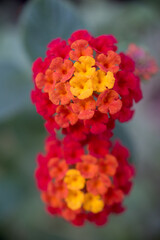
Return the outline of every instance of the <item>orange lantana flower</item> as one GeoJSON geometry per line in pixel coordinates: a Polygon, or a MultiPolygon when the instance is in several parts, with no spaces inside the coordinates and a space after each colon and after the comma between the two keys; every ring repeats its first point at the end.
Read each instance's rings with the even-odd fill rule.
{"type": "Polygon", "coordinates": [[[72,99],[74,98],[71,92],[70,93],[70,88],[69,83],[63,84],[65,83],[60,82],[55,85],[55,88],[52,88],[49,92],[49,98],[53,104],[57,105],[61,104],[63,105],[68,104],[71,100],[72,99]]]}
{"type": "Polygon", "coordinates": [[[107,155],[106,155],[104,159],[100,159],[99,164],[100,172],[103,174],[111,176],[114,176],[117,168],[118,167],[118,163],[117,160],[113,155],[109,154],[107,155]]]}
{"type": "Polygon", "coordinates": [[[119,68],[119,64],[121,63],[121,59],[119,55],[116,52],[112,51],[108,51],[107,56],[104,54],[103,53],[98,55],[96,59],[97,60],[97,64],[102,70],[106,72],[110,71],[114,73],[118,72],[119,68]]]}
{"type": "Polygon", "coordinates": [[[55,120],[59,126],[63,127],[64,128],[68,127],[69,125],[69,124],[73,125],[78,121],[78,117],[77,114],[74,113],[71,109],[69,105],[61,105],[59,106],[58,106],[56,111],[57,115],[55,116],[55,120]]]}
{"type": "Polygon", "coordinates": [[[55,196],[56,197],[61,199],[66,197],[68,195],[68,191],[67,186],[64,181],[60,180],[62,181],[56,181],[55,183],[51,182],[48,184],[48,191],[50,194],[55,196]]]}
{"type": "Polygon", "coordinates": [[[82,56],[91,56],[92,58],[93,54],[93,49],[89,46],[87,41],[85,40],[77,40],[73,42],[71,46],[71,48],[74,50],[71,50],[69,55],[70,57],[70,59],[78,61],[77,60],[82,56]]]}
{"type": "Polygon", "coordinates": [[[105,91],[99,95],[97,102],[98,110],[102,113],[107,113],[109,112],[110,114],[114,114],[118,112],[118,110],[119,112],[122,106],[122,102],[119,98],[119,96],[117,92],[113,90],[107,90],[105,91]]]}
{"type": "Polygon", "coordinates": [[[55,79],[53,77],[53,72],[49,69],[47,69],[45,73],[46,74],[41,73],[41,72],[37,75],[35,80],[36,84],[39,89],[43,89],[44,92],[48,92],[50,89],[54,87],[55,83],[55,79]]]}
{"type": "Polygon", "coordinates": [[[73,112],[77,114],[79,119],[89,119],[93,117],[96,107],[96,103],[92,95],[91,97],[81,100],[80,100],[76,98],[73,100],[73,104],[72,102],[71,105],[73,112]]]}
{"type": "Polygon", "coordinates": [[[82,162],[77,163],[77,164],[76,168],[80,171],[83,177],[87,178],[91,178],[95,177],[98,173],[98,165],[96,165],[97,161],[98,160],[94,157],[90,155],[84,155],[81,157],[82,161],[82,162]]]}
{"type": "Polygon", "coordinates": [[[65,175],[68,169],[68,166],[65,160],[61,160],[60,162],[56,164],[52,167],[49,169],[49,173],[51,177],[52,178],[56,178],[56,180],[60,180],[63,179],[63,178],[65,175]]]}
{"type": "Polygon", "coordinates": [[[89,192],[95,195],[99,194],[103,194],[102,195],[107,192],[108,187],[111,186],[111,179],[110,181],[109,177],[105,176],[105,178],[104,178],[100,176],[101,177],[98,177],[88,180],[87,183],[86,182],[88,192],[89,192]]]}
{"type": "Polygon", "coordinates": [[[69,79],[70,79],[73,74],[74,70],[73,62],[68,59],[64,59],[60,57],[57,57],[53,59],[50,65],[51,66],[49,66],[53,73],[53,78],[56,79],[56,82],[62,81],[60,82],[65,82],[69,79]]]}

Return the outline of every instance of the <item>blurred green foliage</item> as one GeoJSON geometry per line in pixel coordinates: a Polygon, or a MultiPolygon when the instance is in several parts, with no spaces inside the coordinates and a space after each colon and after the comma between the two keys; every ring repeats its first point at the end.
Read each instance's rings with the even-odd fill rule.
{"type": "MultiPolygon", "coordinates": [[[[128,209],[123,215],[111,217],[108,225],[100,228],[87,224],[84,228],[77,228],[72,226],[61,219],[51,217],[44,211],[44,207],[39,197],[39,193],[36,189],[34,177],[34,172],[36,165],[35,158],[38,152],[43,151],[46,132],[43,126],[43,120],[36,112],[35,108],[31,105],[30,96],[30,91],[32,87],[31,70],[32,61],[39,56],[44,57],[47,43],[51,40],[57,37],[67,38],[75,30],[81,28],[86,28],[94,34],[114,34],[120,42],[119,45],[120,50],[125,50],[131,40],[144,46],[147,40],[151,44],[149,45],[160,61],[159,54],[159,49],[156,48],[160,32],[157,26],[160,19],[157,9],[158,4],[154,6],[146,3],[117,3],[110,1],[81,1],[78,6],[75,4],[74,6],[66,0],[31,0],[22,10],[18,23],[13,25],[9,22],[0,27],[0,72],[1,76],[0,81],[1,85],[0,92],[0,166],[0,239],[13,239],[22,240],[43,239],[48,240],[52,239],[57,240],[94,240],[101,239],[126,240],[139,239],[152,240],[160,239],[160,211],[159,202],[160,198],[159,181],[160,168],[159,157],[160,153],[159,148],[152,149],[152,165],[150,161],[151,154],[148,154],[148,159],[137,159],[137,155],[141,157],[135,145],[141,142],[136,138],[131,138],[132,135],[129,129],[136,125],[128,124],[127,127],[119,124],[115,132],[118,137],[122,138],[123,143],[129,147],[132,152],[132,159],[136,159],[136,163],[137,169],[137,175],[134,188],[132,193],[125,203],[128,209]]],[[[139,114],[137,118],[144,118],[143,114],[139,114]]],[[[8,4],[8,12],[13,12],[8,4]]],[[[142,133],[138,131],[136,137],[142,133]]]]}
{"type": "Polygon", "coordinates": [[[26,48],[27,52],[30,56],[32,61],[36,59],[36,58],[40,56],[44,57],[47,44],[53,39],[59,37],[66,39],[70,36],[72,32],[78,29],[84,28],[82,21],[78,15],[74,10],[74,9],[69,3],[61,1],[53,0],[36,0],[30,2],[26,7],[21,17],[21,26],[23,37],[24,44],[26,48]]]}

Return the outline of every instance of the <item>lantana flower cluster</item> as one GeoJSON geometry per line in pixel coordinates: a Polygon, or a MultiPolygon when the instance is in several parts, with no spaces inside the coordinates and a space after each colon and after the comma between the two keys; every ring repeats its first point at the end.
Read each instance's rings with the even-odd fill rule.
{"type": "Polygon", "coordinates": [[[38,58],[33,65],[33,76],[35,88],[31,94],[32,101],[35,105],[38,113],[45,119],[45,127],[50,135],[45,142],[45,155],[39,154],[37,159],[38,163],[36,174],[37,185],[41,192],[41,197],[47,209],[51,214],[60,216],[76,225],[82,225],[87,220],[98,225],[103,225],[107,220],[108,215],[112,213],[120,213],[124,211],[123,202],[125,195],[129,193],[132,185],[132,179],[134,175],[134,168],[128,163],[129,152],[119,141],[112,143],[113,130],[115,126],[116,121],[124,122],[128,121],[133,117],[134,111],[133,105],[141,100],[142,96],[139,77],[135,73],[135,65],[133,60],[125,54],[117,52],[117,41],[115,37],[111,35],[104,35],[97,37],[93,37],[87,30],[80,30],[73,33],[67,41],[58,38],[49,43],[45,59],[38,58]]]}
{"type": "MultiPolygon", "coordinates": [[[[74,224],[79,226],[83,225],[86,220],[94,223],[97,225],[102,225],[106,223],[108,216],[112,213],[118,214],[123,212],[124,208],[122,202],[124,198],[129,192],[132,185],[131,181],[134,175],[134,168],[128,162],[129,152],[118,140],[114,145],[109,148],[104,148],[98,140],[97,144],[97,148],[101,152],[94,154],[94,151],[88,151],[85,153],[79,149],[76,153],[76,157],[80,161],[70,164],[66,163],[66,150],[64,146],[65,143],[58,140],[53,135],[47,138],[45,143],[46,155],[39,154],[37,159],[38,161],[38,166],[36,173],[37,185],[41,192],[41,198],[45,205],[47,210],[51,214],[60,216],[74,224]]],[[[69,149],[70,154],[74,155],[74,149],[69,149]]]]}

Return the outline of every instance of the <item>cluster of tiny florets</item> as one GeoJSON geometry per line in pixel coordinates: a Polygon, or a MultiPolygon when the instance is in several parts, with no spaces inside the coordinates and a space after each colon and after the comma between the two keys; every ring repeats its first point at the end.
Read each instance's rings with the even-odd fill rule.
{"type": "Polygon", "coordinates": [[[158,72],[158,66],[156,60],[146,51],[141,47],[139,47],[133,43],[129,45],[127,50],[126,52],[127,56],[131,57],[135,62],[135,69],[134,73],[140,77],[141,79],[145,80],[149,80],[152,76],[158,72]]]}
{"type": "MultiPolygon", "coordinates": [[[[110,149],[103,147],[99,141],[97,147],[99,150],[99,157],[96,157],[94,153],[84,153],[81,151],[76,152],[76,157],[78,160],[76,163],[68,164],[65,159],[67,149],[65,149],[62,143],[51,135],[46,141],[45,147],[46,151],[46,155],[39,154],[37,159],[38,161],[38,166],[36,173],[37,185],[41,192],[41,200],[44,202],[49,213],[60,216],[76,225],[83,225],[86,220],[93,222],[98,225],[102,225],[106,223],[109,214],[114,213],[120,213],[124,211],[124,208],[122,202],[126,194],[128,194],[132,185],[131,181],[134,175],[134,168],[128,162],[129,152],[120,142],[116,142],[110,149]]],[[[68,153],[74,155],[74,150],[69,148],[68,153]]],[[[69,147],[75,147],[74,144],[69,147]]]]}
{"type": "Polygon", "coordinates": [[[38,166],[36,173],[37,185],[41,192],[41,197],[46,206],[47,210],[52,214],[60,216],[76,225],[81,225],[87,220],[102,226],[107,220],[108,215],[112,213],[121,213],[124,209],[122,203],[126,194],[128,194],[132,184],[131,181],[134,174],[134,169],[128,162],[129,152],[120,142],[112,143],[111,139],[116,120],[121,122],[125,122],[131,119],[134,113],[133,103],[138,102],[142,97],[139,78],[135,73],[135,65],[133,60],[128,56],[123,53],[117,53],[116,39],[111,35],[103,35],[98,37],[94,37],[85,30],[80,30],[73,33],[70,38],[66,41],[59,38],[54,40],[49,44],[44,61],[39,57],[33,64],[33,76],[35,87],[31,94],[32,101],[36,106],[37,111],[45,120],[45,126],[50,135],[47,139],[45,145],[46,154],[38,156],[38,166]],[[63,136],[61,140],[58,140],[59,130],[63,136]]]}

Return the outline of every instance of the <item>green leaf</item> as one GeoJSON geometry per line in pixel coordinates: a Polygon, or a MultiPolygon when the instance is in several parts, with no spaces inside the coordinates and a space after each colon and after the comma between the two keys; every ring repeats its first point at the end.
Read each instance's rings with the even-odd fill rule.
{"type": "Polygon", "coordinates": [[[31,66],[31,62],[27,57],[22,41],[20,32],[18,27],[16,26],[2,26],[4,27],[0,28],[0,53],[1,51],[0,57],[0,61],[7,62],[7,61],[15,63],[26,71],[30,71],[31,66]]]}
{"type": "Polygon", "coordinates": [[[0,81],[1,88],[0,89],[0,120],[1,120],[14,114],[21,109],[25,107],[29,104],[30,104],[30,100],[31,78],[27,72],[19,66],[18,66],[16,62],[0,62],[0,72],[1,76],[0,81]]]}
{"type": "Polygon", "coordinates": [[[82,29],[83,25],[76,12],[74,8],[67,3],[59,0],[36,0],[30,2],[26,7],[23,12],[21,16],[21,21],[20,19],[22,30],[23,38],[26,49],[32,60],[34,60],[40,56],[44,57],[47,44],[53,39],[60,37],[66,39],[69,37],[72,32],[78,29],[82,29]]]}

